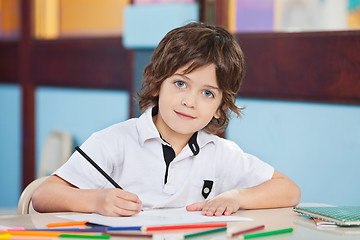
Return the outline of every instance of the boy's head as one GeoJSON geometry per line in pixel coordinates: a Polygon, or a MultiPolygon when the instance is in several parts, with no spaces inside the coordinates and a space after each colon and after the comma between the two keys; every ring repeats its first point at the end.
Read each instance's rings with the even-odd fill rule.
{"type": "Polygon", "coordinates": [[[157,106],[159,97],[158,94],[163,81],[171,76],[180,68],[188,64],[189,66],[184,73],[189,73],[198,68],[214,63],[216,67],[216,76],[219,88],[223,91],[222,103],[219,106],[221,115],[219,119],[213,118],[204,130],[210,133],[215,133],[225,130],[230,117],[230,110],[239,115],[241,109],[235,105],[236,95],[239,90],[246,71],[245,61],[242,51],[234,37],[225,29],[201,23],[191,23],[184,26],[172,30],[164,37],[154,51],[151,61],[145,68],[144,73],[144,78],[139,101],[140,109],[143,110],[153,105],[157,106]]]}

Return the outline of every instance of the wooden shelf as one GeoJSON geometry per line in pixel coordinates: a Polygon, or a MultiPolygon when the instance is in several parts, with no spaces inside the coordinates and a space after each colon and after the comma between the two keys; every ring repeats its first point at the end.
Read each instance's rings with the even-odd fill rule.
{"type": "MultiPolygon", "coordinates": [[[[355,49],[360,49],[360,31],[343,31],[339,32],[274,33],[235,34],[245,54],[248,67],[244,83],[240,92],[240,96],[248,97],[293,100],[316,101],[338,103],[347,103],[360,104],[360,56],[355,49]]],[[[31,42],[30,66],[31,80],[35,86],[50,86],[132,90],[132,51],[123,48],[120,37],[107,38],[48,40],[35,40],[31,42]]],[[[18,64],[18,42],[0,42],[0,82],[7,83],[19,83],[18,64]]]]}
{"type": "Polygon", "coordinates": [[[116,89],[124,89],[130,91],[132,86],[132,52],[123,48],[121,38],[95,38],[93,39],[73,39],[45,41],[35,41],[32,47],[33,51],[31,65],[33,80],[36,85],[49,86],[80,87],[85,88],[116,89]]]}
{"type": "Polygon", "coordinates": [[[0,41],[0,82],[3,83],[17,83],[19,82],[18,73],[18,44],[17,42],[9,41],[0,41]]]}
{"type": "MultiPolygon", "coordinates": [[[[30,44],[31,53],[29,58],[30,70],[30,81],[36,86],[48,86],[71,87],[106,89],[120,89],[131,90],[132,86],[132,52],[123,48],[121,38],[90,38],[88,39],[45,40],[32,40],[30,44]]],[[[0,82],[6,83],[19,83],[18,68],[18,49],[19,47],[17,42],[0,42],[0,82]]]]}
{"type": "Polygon", "coordinates": [[[357,50],[360,49],[360,31],[341,31],[339,32],[317,32],[283,33],[245,34],[237,34],[236,36],[245,53],[248,69],[242,89],[240,91],[240,95],[246,97],[292,100],[315,101],[337,103],[343,103],[360,104],[360,55],[357,50]]]}

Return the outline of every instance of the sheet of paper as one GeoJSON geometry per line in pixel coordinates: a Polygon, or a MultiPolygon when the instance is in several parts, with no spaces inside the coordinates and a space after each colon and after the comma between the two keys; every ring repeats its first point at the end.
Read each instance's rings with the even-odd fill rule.
{"type": "Polygon", "coordinates": [[[11,228],[11,227],[0,225],[0,230],[3,231],[1,230],[6,230],[10,228],[11,228]]]}
{"type": "Polygon", "coordinates": [[[60,215],[59,217],[68,219],[72,221],[89,221],[93,223],[105,225],[114,227],[125,226],[152,226],[163,225],[186,224],[198,223],[213,222],[219,222],[242,221],[251,221],[254,219],[234,216],[203,216],[200,211],[189,212],[184,208],[175,208],[173,209],[159,209],[145,210],[134,216],[128,217],[110,217],[104,216],[97,214],[86,214],[64,215],[60,215]]]}
{"type": "Polygon", "coordinates": [[[315,223],[317,227],[336,227],[338,226],[334,223],[319,219],[315,218],[312,218],[315,223]]]}

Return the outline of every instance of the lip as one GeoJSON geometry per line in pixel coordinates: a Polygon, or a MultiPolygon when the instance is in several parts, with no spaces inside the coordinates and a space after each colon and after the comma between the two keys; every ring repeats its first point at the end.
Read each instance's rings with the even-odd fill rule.
{"type": "Polygon", "coordinates": [[[192,120],[196,118],[192,116],[187,114],[175,111],[176,115],[180,117],[181,119],[188,120],[192,120]]]}

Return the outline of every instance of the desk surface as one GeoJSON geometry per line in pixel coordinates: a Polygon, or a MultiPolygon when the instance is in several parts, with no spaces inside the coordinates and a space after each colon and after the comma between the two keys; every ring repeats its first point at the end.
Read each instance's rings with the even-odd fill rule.
{"type": "MultiPolygon", "coordinates": [[[[316,227],[314,223],[310,218],[302,217],[298,214],[293,212],[291,208],[281,208],[279,209],[251,210],[241,210],[236,213],[235,216],[248,217],[254,219],[254,221],[244,222],[232,222],[228,224],[228,231],[231,232],[238,231],[242,229],[253,227],[259,225],[265,225],[265,231],[268,231],[292,227],[294,228],[294,232],[289,234],[284,234],[268,237],[256,238],[260,240],[275,239],[289,239],[293,240],[316,239],[332,240],[345,239],[360,239],[360,227],[316,227]]],[[[47,223],[52,222],[61,222],[65,220],[56,216],[67,213],[50,213],[42,214],[34,213],[36,214],[20,215],[0,215],[0,225],[11,227],[15,227],[22,226],[26,228],[44,228],[47,223]]],[[[216,239],[227,239],[224,233],[222,235],[216,234],[216,239]]],[[[205,239],[209,239],[209,236],[205,237],[199,237],[193,238],[194,240],[205,239]]],[[[111,239],[127,239],[129,238],[111,237],[111,239]]],[[[146,239],[144,238],[136,238],[132,237],[131,239],[146,239]]]]}

